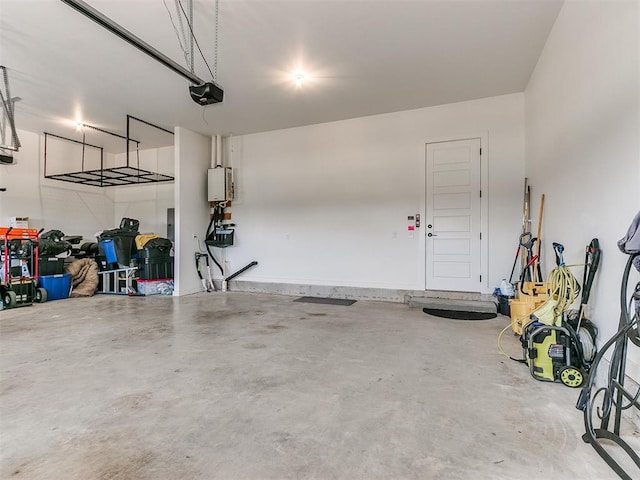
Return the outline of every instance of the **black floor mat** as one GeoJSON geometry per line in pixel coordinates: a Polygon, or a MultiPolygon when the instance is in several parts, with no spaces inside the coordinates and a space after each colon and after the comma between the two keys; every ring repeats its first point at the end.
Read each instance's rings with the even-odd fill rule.
{"type": "Polygon", "coordinates": [[[435,316],[445,318],[460,320],[484,320],[493,318],[497,317],[497,313],[473,312],[468,311],[450,310],[423,308],[423,312],[426,314],[435,316]]]}
{"type": "Polygon", "coordinates": [[[296,299],[295,302],[309,303],[334,305],[349,306],[356,302],[356,300],[346,299],[339,299],[320,297],[313,297],[305,296],[296,299]]]}

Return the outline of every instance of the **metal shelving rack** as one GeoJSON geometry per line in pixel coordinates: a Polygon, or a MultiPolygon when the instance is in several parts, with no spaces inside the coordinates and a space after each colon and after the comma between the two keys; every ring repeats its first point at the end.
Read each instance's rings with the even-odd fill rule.
{"type": "Polygon", "coordinates": [[[83,127],[92,129],[106,134],[124,139],[127,143],[126,154],[126,165],[118,167],[104,168],[104,148],[99,146],[90,144],[84,141],[85,136],[83,131],[83,140],[79,141],[51,133],[44,132],[44,178],[79,184],[101,187],[122,186],[136,184],[144,184],[174,181],[174,177],[159,173],[131,166],[129,144],[132,142],[136,144],[136,152],[137,154],[140,142],[130,137],[130,127],[131,119],[169,134],[174,135],[171,131],[127,114],[126,136],[121,135],[89,125],[83,123],[83,127]],[[49,137],[55,138],[69,142],[82,145],[82,165],[80,171],[74,171],[57,174],[47,174],[47,146],[49,137]],[[84,155],[86,147],[100,150],[100,169],[84,170],[84,155]]]}

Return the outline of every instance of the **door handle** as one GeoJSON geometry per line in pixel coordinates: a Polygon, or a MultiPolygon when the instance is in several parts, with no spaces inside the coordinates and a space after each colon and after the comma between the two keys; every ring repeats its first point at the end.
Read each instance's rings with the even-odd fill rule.
{"type": "Polygon", "coordinates": [[[438,236],[437,234],[428,233],[427,236],[429,237],[438,236]]]}

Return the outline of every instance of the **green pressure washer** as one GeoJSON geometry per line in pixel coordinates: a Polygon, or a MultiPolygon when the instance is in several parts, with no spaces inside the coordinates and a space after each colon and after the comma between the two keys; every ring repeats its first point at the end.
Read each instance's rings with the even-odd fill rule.
{"type": "Polygon", "coordinates": [[[587,249],[580,310],[576,315],[571,315],[567,310],[580,291],[580,287],[564,262],[563,255],[564,248],[561,244],[553,243],[557,266],[551,274],[549,283],[551,287],[549,300],[532,312],[530,322],[524,326],[521,340],[524,356],[524,361],[529,367],[531,375],[539,381],[560,382],[567,386],[576,388],[582,385],[589,370],[591,362],[595,356],[595,339],[598,331],[588,320],[583,318],[583,310],[588,301],[596,270],[599,264],[600,254],[598,239],[593,239],[587,249]]]}
{"type": "Polygon", "coordinates": [[[577,349],[576,335],[566,328],[541,324],[537,322],[530,322],[523,331],[523,345],[526,361],[530,369],[531,374],[536,380],[555,382],[560,382],[570,387],[578,387],[583,384],[586,372],[577,349]]]}

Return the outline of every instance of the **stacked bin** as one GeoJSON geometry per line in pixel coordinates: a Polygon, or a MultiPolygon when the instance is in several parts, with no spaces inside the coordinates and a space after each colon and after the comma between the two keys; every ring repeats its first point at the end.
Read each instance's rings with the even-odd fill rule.
{"type": "Polygon", "coordinates": [[[38,249],[39,253],[38,260],[38,276],[60,275],[65,273],[64,259],[71,253],[71,244],[65,240],[65,236],[63,232],[59,230],[50,230],[40,235],[38,249]]]}
{"type": "Polygon", "coordinates": [[[106,266],[112,268],[116,266],[120,268],[130,267],[132,258],[136,251],[134,240],[138,234],[139,221],[134,219],[126,218],[122,218],[119,228],[103,231],[99,237],[99,255],[106,258],[106,266]]]}
{"type": "Polygon", "coordinates": [[[138,250],[138,278],[144,280],[172,279],[174,274],[173,263],[174,258],[171,255],[171,251],[172,245],[171,241],[165,238],[153,238],[145,243],[142,249],[138,250]]]}
{"type": "Polygon", "coordinates": [[[56,274],[41,276],[38,279],[39,286],[47,291],[47,299],[48,301],[52,300],[65,299],[69,297],[71,289],[71,283],[72,279],[70,273],[65,273],[63,274],[56,274]]]}
{"type": "Polygon", "coordinates": [[[136,234],[131,232],[124,232],[118,229],[102,232],[100,237],[99,246],[99,252],[101,256],[105,257],[108,265],[116,266],[120,268],[129,267],[131,262],[132,254],[134,250],[134,239],[136,234]]]}

